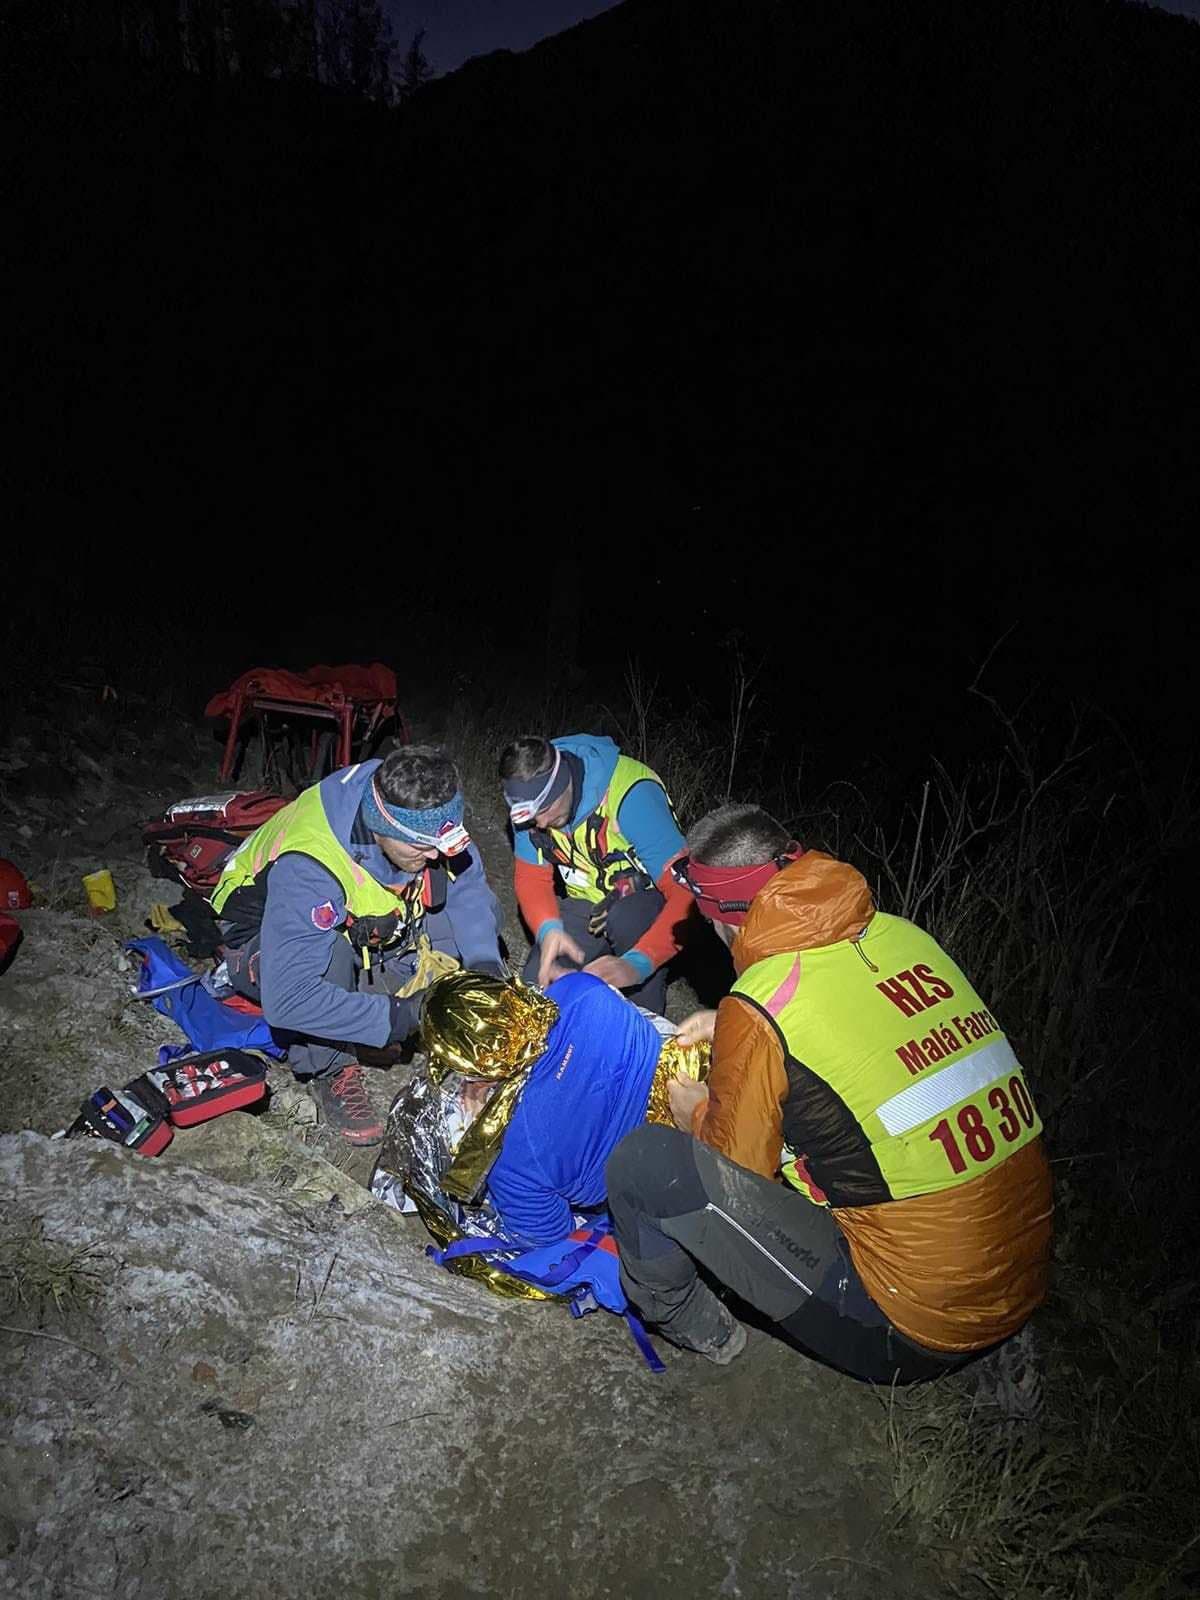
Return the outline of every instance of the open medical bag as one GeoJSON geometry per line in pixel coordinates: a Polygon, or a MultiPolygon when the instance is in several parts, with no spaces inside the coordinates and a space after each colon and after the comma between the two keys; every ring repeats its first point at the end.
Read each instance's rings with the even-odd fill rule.
{"type": "Polygon", "coordinates": [[[102,1086],[82,1103],[80,1115],[67,1131],[68,1138],[81,1135],[105,1138],[147,1156],[156,1156],[170,1143],[175,1127],[191,1127],[228,1111],[247,1108],[265,1099],[268,1091],[265,1064],[243,1050],[229,1049],[200,1052],[169,1062],[138,1076],[118,1091],[102,1086]]]}

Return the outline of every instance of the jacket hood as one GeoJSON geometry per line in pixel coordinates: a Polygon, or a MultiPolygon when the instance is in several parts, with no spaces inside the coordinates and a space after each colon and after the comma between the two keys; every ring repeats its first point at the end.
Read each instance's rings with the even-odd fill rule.
{"type": "Polygon", "coordinates": [[[554,746],[578,758],[583,763],[583,780],[582,793],[576,795],[573,813],[567,827],[572,828],[598,808],[610,783],[620,752],[614,741],[603,735],[576,735],[556,738],[551,741],[554,746]]]}
{"type": "Polygon", "coordinates": [[[739,975],[759,961],[778,954],[822,947],[860,936],[876,911],[867,881],[855,868],[819,851],[809,851],[774,876],[755,897],[732,947],[733,966],[739,975]]]}

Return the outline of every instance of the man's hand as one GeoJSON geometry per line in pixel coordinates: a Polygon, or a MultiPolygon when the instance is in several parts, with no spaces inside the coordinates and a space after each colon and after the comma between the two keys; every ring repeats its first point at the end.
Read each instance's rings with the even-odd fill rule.
{"type": "Polygon", "coordinates": [[[713,1041],[717,1014],[716,1010],[698,1010],[690,1015],[680,1026],[676,1036],[681,1044],[690,1045],[713,1041]]]}
{"type": "Polygon", "coordinates": [[[495,1085],[491,1083],[467,1079],[462,1081],[460,1092],[460,1100],[464,1110],[473,1120],[487,1105],[495,1085]]]}
{"type": "Polygon", "coordinates": [[[567,971],[579,969],[583,965],[584,952],[572,937],[562,929],[552,929],[541,943],[537,985],[542,988],[567,971]]]}
{"type": "Polygon", "coordinates": [[[424,1001],[429,991],[423,989],[405,997],[391,996],[389,1002],[391,1012],[388,1045],[400,1045],[419,1029],[422,1018],[424,1001]]]}
{"type": "Polygon", "coordinates": [[[682,1077],[676,1077],[669,1082],[667,1088],[670,1107],[677,1127],[687,1134],[693,1132],[693,1119],[696,1109],[708,1099],[708,1089],[704,1084],[682,1077]]]}
{"type": "Polygon", "coordinates": [[[386,1069],[402,1063],[408,1053],[407,1046],[402,1043],[394,1043],[382,1046],[370,1046],[359,1043],[348,1042],[341,1045],[347,1052],[353,1054],[361,1065],[382,1069],[386,1069]]]}
{"type": "Polygon", "coordinates": [[[602,956],[588,964],[584,970],[618,989],[632,988],[644,980],[638,969],[631,963],[620,957],[614,956],[602,956]]]}

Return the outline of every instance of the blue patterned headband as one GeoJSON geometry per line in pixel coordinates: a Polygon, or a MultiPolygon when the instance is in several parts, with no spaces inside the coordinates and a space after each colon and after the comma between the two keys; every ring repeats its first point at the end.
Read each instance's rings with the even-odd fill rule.
{"type": "Polygon", "coordinates": [[[380,793],[377,782],[373,779],[363,794],[361,811],[368,828],[374,833],[425,849],[435,849],[447,856],[458,854],[470,845],[470,837],[463,825],[464,797],[459,791],[441,805],[424,810],[409,810],[385,801],[380,793]]]}

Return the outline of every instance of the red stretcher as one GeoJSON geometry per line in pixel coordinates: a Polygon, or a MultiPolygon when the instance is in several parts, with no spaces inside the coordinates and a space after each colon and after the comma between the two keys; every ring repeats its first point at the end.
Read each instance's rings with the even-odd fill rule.
{"type": "Polygon", "coordinates": [[[316,666],[299,673],[275,668],[255,668],[243,674],[226,690],[212,698],[205,709],[206,718],[229,720],[219,781],[229,783],[239,763],[240,748],[247,735],[243,723],[255,723],[262,736],[264,777],[270,764],[272,718],[294,734],[296,720],[313,723],[309,733],[308,781],[319,779],[326,754],[331,759],[327,770],[338,770],[368,756],[374,739],[391,721],[401,742],[410,742],[410,729],[397,703],[396,673],[380,663],[366,665],[316,666]]]}

